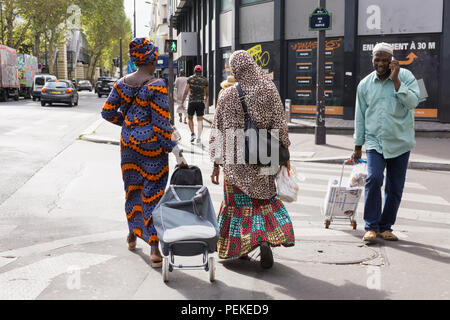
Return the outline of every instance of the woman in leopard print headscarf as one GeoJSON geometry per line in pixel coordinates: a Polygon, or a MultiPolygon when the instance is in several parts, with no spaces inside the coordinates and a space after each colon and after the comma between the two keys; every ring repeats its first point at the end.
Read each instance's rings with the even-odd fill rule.
{"type": "MultiPolygon", "coordinates": [[[[262,267],[269,268],[274,264],[270,246],[294,246],[295,240],[292,223],[285,207],[277,195],[276,191],[274,174],[262,174],[259,166],[242,163],[236,160],[243,152],[243,144],[236,143],[235,139],[227,139],[226,136],[231,132],[244,131],[244,114],[236,87],[232,86],[224,90],[218,100],[217,107],[210,138],[210,155],[214,163],[212,179],[214,184],[218,184],[220,168],[218,164],[223,165],[224,175],[224,189],[225,197],[222,203],[218,218],[220,229],[218,252],[220,258],[237,258],[246,257],[249,252],[260,246],[262,267]],[[233,149],[234,161],[226,159],[230,149],[233,149]]],[[[242,88],[250,117],[256,126],[260,129],[279,129],[279,141],[287,148],[290,146],[287,124],[283,105],[276,86],[265,74],[246,51],[240,50],[233,53],[230,58],[230,67],[235,78],[242,88]]]]}

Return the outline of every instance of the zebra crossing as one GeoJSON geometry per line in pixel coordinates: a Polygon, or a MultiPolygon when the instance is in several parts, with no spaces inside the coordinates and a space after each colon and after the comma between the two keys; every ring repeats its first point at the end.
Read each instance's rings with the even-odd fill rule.
{"type": "MultiPolygon", "coordinates": [[[[295,225],[300,226],[305,234],[315,234],[335,236],[337,232],[326,232],[330,230],[318,230],[313,229],[323,229],[323,222],[324,218],[322,211],[330,177],[340,179],[343,165],[308,162],[296,162],[292,161],[291,166],[296,170],[296,174],[299,180],[300,191],[297,202],[285,204],[295,225]],[[306,225],[299,222],[305,219],[309,221],[306,225]]],[[[402,202],[398,214],[398,219],[406,219],[419,221],[450,224],[450,202],[442,197],[431,193],[426,186],[419,182],[411,181],[407,179],[403,193],[402,202]]],[[[202,170],[204,183],[209,189],[214,206],[218,210],[223,199],[222,186],[212,185],[209,176],[212,171],[212,167],[206,146],[190,145],[182,142],[181,145],[185,151],[184,155],[189,164],[198,165],[202,170]]],[[[364,194],[358,204],[356,219],[360,230],[363,229],[363,220],[364,194]]],[[[350,177],[352,166],[344,166],[343,177],[350,177]]]]}

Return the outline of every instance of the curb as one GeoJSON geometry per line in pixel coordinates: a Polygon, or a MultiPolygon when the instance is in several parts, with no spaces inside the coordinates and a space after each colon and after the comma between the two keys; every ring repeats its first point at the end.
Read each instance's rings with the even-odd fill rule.
{"type": "MultiPolygon", "coordinates": [[[[101,124],[105,120],[99,119],[91,125],[80,135],[78,139],[90,142],[107,144],[116,145],[120,145],[119,139],[113,139],[106,137],[99,136],[93,133],[101,124]]],[[[410,161],[408,167],[410,169],[427,170],[446,171],[450,171],[450,163],[441,163],[422,161],[410,161]]],[[[338,164],[342,164],[346,160],[349,158],[336,157],[326,158],[318,158],[314,159],[310,158],[296,158],[292,157],[290,161],[301,162],[314,162],[319,163],[338,164]]],[[[312,131],[310,132],[314,134],[314,127],[301,127],[312,131]]],[[[205,117],[203,119],[207,122],[211,124],[213,122],[205,117]]],[[[290,126],[288,131],[292,132],[291,131],[292,126],[290,126]]],[[[450,132],[446,132],[449,134],[450,138],[450,132]]],[[[351,130],[343,129],[347,131],[351,130]]],[[[330,133],[329,129],[328,131],[330,133]]]]}
{"type": "Polygon", "coordinates": [[[83,134],[85,135],[80,135],[78,139],[90,142],[107,144],[116,145],[120,145],[119,140],[115,140],[110,138],[98,136],[94,134],[83,134]]]}
{"type": "MultiPolygon", "coordinates": [[[[450,171],[450,163],[437,163],[422,161],[410,161],[408,167],[409,169],[426,170],[446,171],[450,171]]],[[[345,160],[349,160],[347,158],[334,157],[336,158],[318,158],[314,159],[308,158],[291,158],[291,161],[296,162],[310,162],[314,163],[337,164],[342,164],[345,160]]],[[[87,134],[83,135],[80,135],[79,140],[82,140],[90,142],[107,144],[116,145],[120,145],[119,140],[109,138],[95,135],[91,134],[87,134]]],[[[187,147],[185,146],[185,147],[187,151],[187,147]]]]}
{"type": "MultiPolygon", "coordinates": [[[[450,163],[437,163],[422,161],[410,161],[408,165],[408,169],[429,170],[446,171],[450,171],[450,163]]],[[[296,159],[294,158],[290,161],[303,162],[328,163],[329,164],[341,164],[349,158],[329,158],[307,159],[296,159]]]]}
{"type": "MultiPolygon", "coordinates": [[[[436,138],[450,138],[450,131],[446,130],[431,130],[415,129],[415,137],[436,138]]],[[[294,133],[315,134],[315,126],[295,125],[291,124],[287,126],[290,133],[294,133]]],[[[354,128],[340,127],[326,127],[326,133],[334,135],[353,135],[354,131],[354,128]]]]}

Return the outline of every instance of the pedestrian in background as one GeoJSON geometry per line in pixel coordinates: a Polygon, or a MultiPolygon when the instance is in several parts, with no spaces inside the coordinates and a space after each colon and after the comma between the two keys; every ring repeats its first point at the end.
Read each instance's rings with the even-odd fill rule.
{"type": "Polygon", "coordinates": [[[177,158],[177,163],[181,166],[187,166],[172,136],[167,91],[164,81],[153,77],[156,67],[156,62],[158,55],[158,48],[151,42],[144,38],[135,38],[129,45],[129,53],[130,59],[137,67],[138,71],[116,81],[102,110],[102,117],[111,123],[122,126],[120,147],[122,175],[124,184],[126,202],[125,209],[129,230],[127,241],[130,250],[135,250],[138,236],[151,246],[150,259],[153,267],[160,267],[162,263],[162,257],[158,247],[159,240],[152,219],[152,211],[164,193],[169,174],[168,153],[173,152],[177,158]]]}
{"type": "MultiPolygon", "coordinates": [[[[260,246],[261,266],[265,269],[273,266],[273,258],[271,247],[283,245],[287,247],[296,245],[292,223],[284,205],[277,195],[275,183],[275,174],[262,174],[258,165],[240,164],[227,158],[228,149],[232,148],[232,155],[242,152],[242,147],[235,143],[231,147],[226,138],[220,139],[217,135],[224,137],[230,130],[234,132],[244,129],[244,113],[236,86],[231,86],[224,90],[218,100],[210,138],[210,156],[214,163],[213,172],[211,176],[213,184],[219,184],[220,164],[224,168],[224,197],[218,217],[220,232],[218,243],[218,254],[220,258],[227,259],[245,258],[247,254],[260,246]]],[[[230,67],[235,78],[242,88],[250,117],[257,127],[261,129],[279,129],[279,141],[288,149],[290,145],[288,134],[288,128],[283,105],[277,89],[272,81],[268,80],[263,71],[246,51],[240,50],[233,53],[230,58],[230,67]]],[[[289,160],[285,165],[290,168],[289,160]]]]}
{"type": "Polygon", "coordinates": [[[182,98],[181,105],[184,109],[184,102],[189,93],[189,103],[187,112],[188,114],[188,120],[189,126],[191,133],[191,143],[195,143],[196,136],[194,130],[194,125],[193,118],[195,113],[197,116],[197,123],[198,129],[197,144],[201,144],[201,137],[203,130],[203,119],[205,107],[208,102],[209,90],[208,81],[202,74],[202,66],[196,65],[194,68],[194,75],[188,78],[186,87],[182,98]]]}
{"type": "Polygon", "coordinates": [[[377,234],[386,240],[395,241],[399,239],[392,233],[402,196],[411,148],[415,148],[414,108],[418,105],[420,93],[418,83],[414,76],[409,70],[400,68],[399,63],[393,56],[393,47],[386,43],[378,43],[373,50],[373,66],[375,70],[361,81],[357,89],[354,139],[355,147],[351,157],[356,163],[362,154],[362,146],[365,145],[368,165],[368,174],[365,186],[365,202],[364,207],[365,233],[363,240],[369,242],[376,241],[377,234]],[[386,180],[384,206],[382,206],[381,188],[383,184],[385,168],[386,170],[386,180]]]}
{"type": "Polygon", "coordinates": [[[222,89],[219,91],[218,98],[220,98],[220,96],[224,91],[227,88],[235,85],[236,84],[236,80],[235,80],[234,76],[230,75],[231,76],[228,76],[226,80],[222,81],[220,85],[222,89]]]}
{"type": "Polygon", "coordinates": [[[187,82],[187,77],[185,76],[185,72],[182,68],[179,75],[176,80],[174,84],[174,88],[176,89],[176,94],[177,104],[178,106],[176,110],[179,116],[179,122],[181,123],[183,119],[183,114],[184,116],[184,123],[186,123],[187,113],[186,109],[181,104],[185,90],[187,82]]]}

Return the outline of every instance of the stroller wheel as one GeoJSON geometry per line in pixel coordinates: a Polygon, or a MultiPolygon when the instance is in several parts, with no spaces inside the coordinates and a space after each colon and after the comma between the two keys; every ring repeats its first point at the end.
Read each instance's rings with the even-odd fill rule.
{"type": "Polygon", "coordinates": [[[163,257],[162,270],[162,275],[164,283],[169,281],[169,261],[168,257],[163,257]]]}
{"type": "Polygon", "coordinates": [[[210,282],[214,282],[215,280],[215,262],[214,257],[210,257],[208,258],[209,274],[209,278],[210,282]]]}

